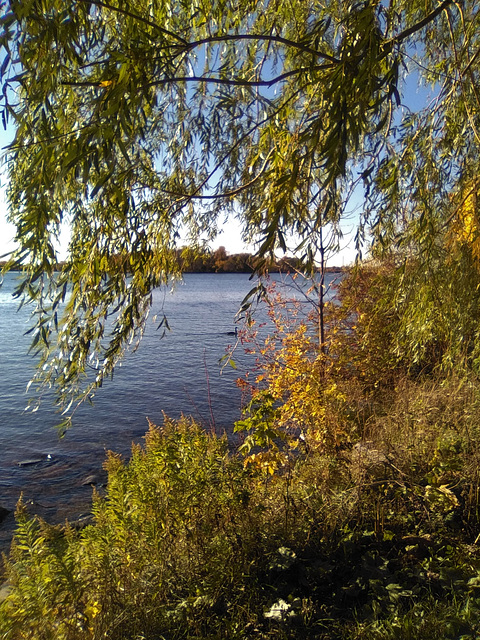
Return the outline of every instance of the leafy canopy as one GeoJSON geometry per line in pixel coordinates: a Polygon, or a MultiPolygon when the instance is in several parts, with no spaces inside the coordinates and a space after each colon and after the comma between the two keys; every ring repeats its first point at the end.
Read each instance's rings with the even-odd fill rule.
{"type": "Polygon", "coordinates": [[[364,218],[378,223],[375,231],[385,247],[414,220],[416,239],[432,238],[430,231],[454,217],[467,183],[477,188],[478,136],[479,9],[476,0],[393,0],[387,3],[376,0],[254,0],[1,0],[2,118],[13,122],[17,133],[8,153],[10,219],[16,224],[19,247],[10,263],[28,265],[17,294],[35,302],[33,344],[41,353],[37,382],[56,386],[61,407],[83,399],[112,372],[126,344],[140,337],[154,289],[179,272],[176,249],[182,235],[194,248],[213,236],[226,215],[240,219],[247,239],[259,241],[259,257],[284,248],[291,233],[298,239],[297,252],[308,260],[315,256],[322,226],[337,228],[356,183],[364,184],[368,203],[364,218]],[[434,87],[438,99],[417,114],[401,107],[406,78],[418,74],[434,87]],[[72,226],[68,257],[60,272],[56,272],[55,237],[66,220],[72,226]],[[83,377],[88,363],[95,369],[95,377],[83,377]]]}

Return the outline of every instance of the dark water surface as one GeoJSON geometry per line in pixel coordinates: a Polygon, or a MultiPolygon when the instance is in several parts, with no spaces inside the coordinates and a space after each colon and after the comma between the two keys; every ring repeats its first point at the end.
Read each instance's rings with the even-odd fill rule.
{"type": "MultiPolygon", "coordinates": [[[[93,407],[85,405],[76,413],[73,426],[61,440],[53,426],[60,421],[47,398],[36,413],[24,412],[28,399],[25,389],[34,369],[34,361],[27,353],[31,337],[23,335],[29,326],[29,308],[17,311],[18,303],[12,296],[17,274],[8,273],[0,290],[0,506],[13,510],[21,492],[31,511],[54,523],[76,518],[89,508],[93,484],[103,483],[102,463],[109,449],[127,456],[133,441],[140,442],[148,427],[147,417],[156,424],[162,424],[163,412],[172,417],[189,414],[218,433],[232,431],[232,425],[240,416],[241,394],[235,382],[244,369],[253,367],[255,357],[238,348],[235,357],[238,370],[227,367],[220,371],[219,360],[236,338],[227,334],[235,329],[235,315],[244,296],[255,285],[246,274],[187,274],[183,283],[177,285],[174,292],[159,290],[155,292],[152,316],[166,314],[171,328],[164,339],[156,329],[158,322],[148,321],[144,337],[137,351],[128,355],[116,372],[113,381],[108,381],[95,397],[93,407]]],[[[10,539],[13,520],[10,516],[0,527],[0,547],[4,548],[10,539]]]]}

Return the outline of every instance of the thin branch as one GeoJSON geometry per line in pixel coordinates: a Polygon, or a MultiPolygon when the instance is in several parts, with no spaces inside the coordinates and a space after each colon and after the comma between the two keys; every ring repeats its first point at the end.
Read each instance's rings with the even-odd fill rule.
{"type": "MultiPolygon", "coordinates": [[[[166,189],[159,189],[163,193],[180,198],[185,198],[189,200],[216,200],[235,196],[247,189],[257,182],[264,173],[270,158],[273,152],[272,148],[267,156],[263,165],[257,175],[250,181],[230,191],[218,194],[204,195],[198,195],[198,187],[193,194],[182,193],[173,191],[166,189]]],[[[204,182],[201,187],[205,186],[204,182]]]]}
{"type": "Polygon", "coordinates": [[[404,52],[404,57],[409,59],[410,61],[421,69],[438,78],[449,80],[454,80],[453,76],[435,70],[420,63],[417,59],[412,56],[408,52],[404,52]]]}
{"type": "Polygon", "coordinates": [[[325,64],[312,67],[301,67],[284,73],[267,80],[237,80],[226,78],[217,78],[206,76],[190,76],[171,78],[165,78],[161,80],[150,82],[145,86],[161,86],[166,84],[170,84],[178,82],[194,82],[220,84],[224,85],[233,86],[260,87],[270,87],[290,77],[314,70],[318,71],[331,68],[332,64],[325,64]]]}
{"type": "Polygon", "coordinates": [[[156,23],[128,10],[113,6],[100,0],[78,0],[76,1],[105,8],[137,20],[159,31],[164,34],[169,36],[182,43],[183,46],[188,46],[189,43],[180,36],[162,27],[156,23]]]}
{"type": "Polygon", "coordinates": [[[289,39],[274,35],[252,34],[237,34],[216,36],[212,36],[195,41],[189,42],[177,34],[166,29],[154,22],[135,13],[128,10],[113,6],[100,0],[77,0],[80,2],[85,2],[117,12],[137,20],[177,40],[180,44],[170,46],[181,47],[185,47],[188,51],[206,44],[214,44],[220,42],[248,40],[249,41],[260,41],[275,42],[313,55],[337,64],[341,61],[330,55],[289,39]]]}
{"type": "Polygon", "coordinates": [[[453,4],[453,0],[444,0],[440,5],[421,20],[411,27],[408,28],[396,36],[385,42],[386,46],[400,43],[406,39],[410,36],[419,31],[431,22],[446,8],[450,5],[453,4]]]}
{"type": "MultiPolygon", "coordinates": [[[[479,96],[476,87],[475,80],[471,71],[471,65],[469,64],[463,72],[460,72],[460,62],[457,50],[452,21],[449,11],[447,9],[447,15],[449,27],[449,31],[452,44],[452,48],[454,52],[455,61],[457,74],[460,74],[460,82],[462,82],[464,73],[468,72],[471,82],[471,86],[477,102],[477,106],[479,103],[479,96]]],[[[475,119],[466,101],[465,108],[471,127],[478,142],[480,142],[480,137],[475,123],[475,119]]],[[[455,78],[454,83],[454,87],[452,87],[452,92],[458,82],[455,78]]]]}
{"type": "MultiPolygon", "coordinates": [[[[202,182],[188,198],[188,200],[192,200],[206,185],[213,176],[232,153],[245,139],[274,117],[291,101],[300,93],[303,87],[300,87],[293,95],[288,97],[275,111],[249,129],[244,135],[240,137],[222,157],[202,182]]],[[[184,204],[177,206],[173,214],[173,218],[181,210],[184,204]]]]}
{"type": "MultiPolygon", "coordinates": [[[[325,64],[312,67],[302,67],[286,72],[268,80],[237,80],[226,78],[217,78],[209,76],[181,76],[165,78],[149,82],[143,86],[147,88],[157,86],[162,86],[170,84],[195,82],[202,83],[208,83],[232,86],[261,87],[270,87],[290,77],[306,72],[325,70],[331,68],[333,64],[325,64]]],[[[91,87],[106,88],[103,81],[64,81],[60,83],[64,86],[91,87]]]]}
{"type": "Polygon", "coordinates": [[[446,229],[450,225],[460,212],[462,208],[465,204],[470,196],[474,195],[477,188],[479,184],[479,180],[478,179],[473,182],[473,185],[453,212],[443,224],[442,223],[441,230],[446,229]]]}
{"type": "Polygon", "coordinates": [[[471,68],[479,56],[480,54],[480,46],[465,68],[461,73],[461,77],[463,77],[466,73],[470,71],[471,68]]]}
{"type": "Polygon", "coordinates": [[[93,125],[98,125],[101,121],[97,119],[96,121],[90,121],[84,125],[78,126],[70,131],[68,132],[37,140],[23,144],[14,144],[14,141],[3,148],[9,151],[14,151],[20,149],[25,149],[34,146],[51,143],[63,139],[78,135],[82,130],[90,128],[93,125]]]}
{"type": "Polygon", "coordinates": [[[237,41],[247,40],[248,41],[264,41],[282,44],[288,47],[294,48],[317,57],[324,59],[336,64],[340,64],[340,60],[328,54],[309,47],[297,42],[279,36],[271,35],[245,34],[233,34],[231,35],[213,36],[189,43],[188,45],[188,49],[192,49],[205,44],[213,44],[218,42],[237,41]]]}

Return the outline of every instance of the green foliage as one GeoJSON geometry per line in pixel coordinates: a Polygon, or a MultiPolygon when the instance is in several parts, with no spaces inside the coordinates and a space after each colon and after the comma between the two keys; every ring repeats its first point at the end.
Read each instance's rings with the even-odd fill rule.
{"type": "Polygon", "coordinates": [[[17,512],[17,528],[11,554],[5,563],[10,593],[0,605],[0,638],[74,639],[239,638],[345,638],[445,638],[474,637],[480,621],[478,528],[480,515],[478,464],[479,389],[475,382],[452,380],[429,387],[404,379],[403,386],[383,399],[383,410],[371,418],[364,440],[333,455],[316,448],[292,458],[273,475],[229,453],[226,441],[204,433],[186,418],[177,423],[166,419],[163,428],[151,426],[143,448],[135,446],[128,464],[112,453],[107,458],[108,481],[105,496],[94,494],[93,523],[84,528],[52,526],[29,516],[21,503],[17,512]]]}
{"type": "MultiPolygon", "coordinates": [[[[61,409],[75,406],[112,374],[124,348],[141,336],[154,289],[179,274],[177,246],[183,234],[195,251],[216,234],[218,221],[231,214],[241,221],[245,238],[259,240],[259,258],[266,258],[294,238],[298,255],[311,265],[321,244],[325,226],[338,238],[350,194],[363,182],[369,204],[363,222],[375,222],[378,242],[388,246],[415,221],[417,245],[429,249],[436,231],[453,220],[448,203],[457,206],[477,173],[477,146],[478,2],[467,0],[463,3],[398,0],[394,3],[298,0],[277,3],[221,0],[210,2],[133,0],[128,3],[75,0],[1,0],[1,109],[4,122],[11,121],[16,129],[15,140],[7,151],[9,218],[16,225],[18,246],[8,266],[28,265],[17,293],[20,299],[33,302],[33,348],[41,354],[36,382],[56,388],[61,409]],[[406,77],[415,79],[418,72],[429,86],[442,85],[435,111],[427,107],[415,114],[404,110],[401,103],[406,77]],[[69,253],[60,273],[55,275],[55,241],[64,222],[71,225],[69,253]],[[96,370],[94,376],[86,376],[87,362],[96,370]]],[[[220,271],[226,263],[218,255],[220,271]]]]}
{"type": "Polygon", "coordinates": [[[449,248],[445,245],[438,250],[436,259],[410,258],[398,255],[388,260],[361,265],[351,271],[343,280],[340,286],[341,307],[336,311],[340,322],[349,329],[344,338],[346,355],[366,382],[379,385],[391,382],[401,370],[412,375],[429,374],[436,370],[459,371],[462,367],[477,369],[478,329],[480,317],[480,302],[477,265],[472,256],[471,247],[449,248]]]}
{"type": "MultiPolygon", "coordinates": [[[[159,632],[182,638],[186,632],[197,636],[208,622],[212,633],[228,609],[248,606],[249,596],[231,592],[239,581],[250,582],[252,560],[262,552],[262,532],[255,527],[255,507],[250,509],[253,475],[238,461],[228,455],[225,441],[208,436],[190,422],[173,423],[166,419],[163,429],[151,427],[146,437],[145,450],[135,446],[128,466],[112,453],[106,463],[109,479],[105,497],[95,496],[93,508],[95,524],[78,533],[71,529],[55,529],[27,516],[21,505],[17,514],[18,526],[8,567],[13,592],[2,605],[0,628],[4,638],[97,638],[158,637],[159,632]],[[252,541],[260,535],[258,549],[252,541]]],[[[243,617],[238,609],[238,622],[243,617]]]]}

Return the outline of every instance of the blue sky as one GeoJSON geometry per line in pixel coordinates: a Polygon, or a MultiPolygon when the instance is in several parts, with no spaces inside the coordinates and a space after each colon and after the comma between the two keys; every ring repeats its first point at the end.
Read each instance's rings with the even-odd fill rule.
{"type": "MultiPolygon", "coordinates": [[[[11,250],[13,246],[12,238],[15,232],[14,227],[6,222],[7,207],[5,200],[5,182],[6,184],[5,168],[3,167],[0,174],[0,256],[11,250]]],[[[4,147],[10,142],[13,136],[13,128],[6,131],[0,125],[0,149],[2,149],[2,156],[4,147]]]]}

